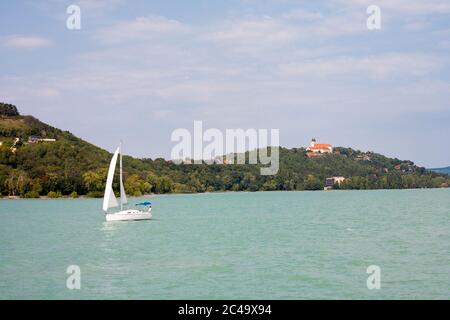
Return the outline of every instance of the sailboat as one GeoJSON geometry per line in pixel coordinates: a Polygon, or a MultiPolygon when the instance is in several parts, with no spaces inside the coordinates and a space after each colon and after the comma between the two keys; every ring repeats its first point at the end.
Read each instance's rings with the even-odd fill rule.
{"type": "Polygon", "coordinates": [[[122,160],[122,143],[120,143],[113,156],[109,167],[103,202],[103,210],[105,213],[106,221],[119,221],[142,220],[148,220],[152,218],[151,209],[151,202],[143,202],[136,205],[143,206],[143,210],[131,209],[124,210],[124,205],[128,203],[128,202],[123,183],[122,160]],[[113,190],[113,180],[115,173],[116,166],[119,155],[120,155],[120,201],[118,202],[113,190]],[[120,205],[120,211],[115,213],[108,213],[108,209],[119,207],[120,205]]]}

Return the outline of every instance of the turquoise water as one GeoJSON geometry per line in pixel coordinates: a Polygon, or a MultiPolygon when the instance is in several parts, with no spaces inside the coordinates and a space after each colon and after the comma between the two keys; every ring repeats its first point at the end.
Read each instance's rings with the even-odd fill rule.
{"type": "Polygon", "coordinates": [[[0,299],[127,299],[365,299],[450,299],[450,189],[426,190],[301,192],[230,193],[161,196],[152,198],[154,221],[104,223],[100,199],[30,200],[0,200],[0,299]],[[66,289],[66,267],[77,264],[81,269],[81,290],[66,289]],[[366,284],[368,265],[378,265],[381,269],[381,290],[368,290],[366,284]]]}

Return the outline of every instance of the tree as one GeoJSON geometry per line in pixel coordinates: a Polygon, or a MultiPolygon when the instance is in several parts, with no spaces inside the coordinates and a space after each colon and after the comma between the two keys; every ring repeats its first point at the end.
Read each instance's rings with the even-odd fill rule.
{"type": "Polygon", "coordinates": [[[19,111],[18,113],[17,107],[11,104],[0,103],[0,116],[19,116],[19,111]]]}
{"type": "Polygon", "coordinates": [[[184,184],[179,183],[175,183],[174,182],[172,191],[176,193],[187,193],[192,192],[188,186],[184,184]]]}
{"type": "Polygon", "coordinates": [[[8,177],[4,182],[6,190],[10,196],[24,195],[26,192],[26,186],[28,182],[29,184],[29,180],[25,172],[20,170],[15,169],[11,171],[8,177]]]}
{"type": "Polygon", "coordinates": [[[311,174],[309,174],[304,181],[304,184],[305,190],[320,190],[324,187],[323,186],[320,180],[313,175],[311,174]]]}
{"type": "Polygon", "coordinates": [[[88,171],[83,174],[83,178],[85,186],[89,193],[90,192],[99,192],[103,190],[105,185],[105,180],[106,180],[104,175],[103,172],[100,172],[88,171]]]}
{"type": "Polygon", "coordinates": [[[271,179],[271,180],[266,181],[262,186],[262,189],[265,191],[272,191],[276,190],[276,181],[271,179]]]}
{"type": "Polygon", "coordinates": [[[58,198],[62,197],[62,196],[61,192],[57,192],[51,191],[46,195],[50,198],[58,198]]]}
{"type": "Polygon", "coordinates": [[[172,182],[170,178],[164,176],[162,177],[157,178],[155,188],[156,193],[166,193],[171,192],[172,188],[172,182]]]}
{"type": "Polygon", "coordinates": [[[137,175],[135,174],[127,177],[124,184],[125,189],[127,193],[133,196],[141,196],[145,191],[145,184],[146,182],[137,175]]]}

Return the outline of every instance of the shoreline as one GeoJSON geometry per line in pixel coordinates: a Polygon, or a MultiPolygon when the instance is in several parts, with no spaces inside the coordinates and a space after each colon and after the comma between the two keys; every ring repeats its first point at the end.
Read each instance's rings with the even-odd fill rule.
{"type": "MultiPolygon", "coordinates": [[[[128,196],[128,198],[134,199],[143,198],[152,198],[160,196],[183,195],[195,195],[208,194],[231,193],[253,193],[276,192],[320,192],[353,191],[391,191],[414,190],[431,190],[450,189],[450,187],[440,187],[438,188],[415,188],[393,189],[348,189],[314,190],[271,190],[269,191],[265,190],[251,191],[225,191],[203,192],[181,193],[175,193],[153,194],[145,194],[141,196],[128,196]]],[[[104,199],[101,197],[92,197],[85,195],[80,195],[77,197],[64,196],[55,198],[46,196],[41,196],[38,198],[26,198],[18,196],[4,196],[0,197],[0,200],[47,200],[70,199],[76,200],[79,199],[104,199]]]]}

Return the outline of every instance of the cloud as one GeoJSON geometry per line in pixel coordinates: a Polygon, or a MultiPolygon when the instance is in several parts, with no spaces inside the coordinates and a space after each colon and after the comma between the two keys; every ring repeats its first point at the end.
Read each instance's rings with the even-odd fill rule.
{"type": "Polygon", "coordinates": [[[316,39],[320,37],[325,37],[329,38],[353,35],[368,31],[364,21],[365,13],[359,15],[353,12],[344,12],[340,15],[325,14],[300,10],[293,10],[287,13],[272,17],[267,15],[237,18],[215,26],[212,30],[204,35],[204,39],[222,43],[229,43],[240,44],[246,46],[263,45],[267,46],[272,45],[279,45],[285,43],[291,43],[295,41],[316,39]]]}
{"type": "Polygon", "coordinates": [[[48,39],[43,37],[35,36],[25,36],[16,35],[12,36],[6,37],[0,40],[0,42],[3,47],[16,48],[33,48],[46,47],[52,45],[52,42],[48,39]]]}
{"type": "Polygon", "coordinates": [[[156,39],[163,39],[168,36],[173,36],[182,35],[189,32],[190,28],[178,21],[159,16],[150,16],[146,17],[139,17],[131,21],[123,21],[102,29],[96,34],[95,38],[105,44],[118,44],[133,41],[140,41],[156,39]]]}
{"type": "Polygon", "coordinates": [[[282,14],[282,17],[286,19],[295,19],[311,21],[323,19],[324,15],[320,12],[316,11],[310,11],[302,9],[294,9],[284,14],[282,14]]]}
{"type": "Polygon", "coordinates": [[[74,3],[79,6],[80,6],[81,9],[94,10],[99,9],[103,10],[108,9],[112,9],[118,6],[123,4],[124,0],[78,0],[74,3]]]}
{"type": "Polygon", "coordinates": [[[294,28],[284,24],[280,21],[269,16],[262,16],[248,19],[243,19],[239,21],[230,21],[220,25],[213,32],[206,34],[205,39],[222,42],[227,41],[234,41],[241,42],[253,45],[257,42],[262,43],[277,43],[291,40],[298,34],[294,28]]]}
{"type": "Polygon", "coordinates": [[[446,0],[429,0],[425,1],[421,0],[379,0],[375,2],[372,0],[339,0],[336,2],[345,7],[360,8],[375,4],[381,8],[382,14],[385,13],[395,14],[401,17],[402,16],[409,15],[420,16],[434,14],[445,14],[450,13],[450,3],[446,0]]]}
{"type": "Polygon", "coordinates": [[[360,57],[350,56],[332,57],[328,58],[304,60],[304,61],[286,64],[282,64],[278,66],[278,74],[288,76],[300,76],[318,78],[324,78],[337,76],[342,77],[351,77],[359,79],[364,79],[383,80],[395,78],[421,77],[426,76],[449,63],[435,55],[431,55],[412,53],[393,53],[374,56],[366,56],[360,57]]]}
{"type": "MultiPolygon", "coordinates": [[[[172,128],[191,126],[193,120],[203,119],[208,127],[251,127],[282,128],[283,144],[297,146],[311,135],[329,136],[353,146],[359,141],[365,148],[367,142],[380,140],[377,136],[367,137],[366,128],[380,130],[379,120],[388,117],[394,121],[414,112],[431,113],[450,112],[447,102],[450,98],[449,83],[442,75],[448,70],[448,58],[428,44],[441,42],[443,48],[448,46],[448,31],[437,32],[434,20],[420,17],[417,21],[431,23],[427,25],[410,24],[409,28],[423,32],[430,37],[418,37],[406,31],[405,18],[399,24],[399,28],[384,28],[379,32],[369,32],[365,26],[366,9],[345,7],[310,11],[294,9],[271,14],[227,15],[226,19],[215,19],[193,24],[163,16],[151,15],[109,24],[100,20],[101,29],[89,29],[90,46],[69,56],[67,67],[45,73],[19,75],[14,79],[0,77],[2,93],[31,113],[52,119],[55,125],[68,129],[105,147],[122,134],[127,134],[131,152],[142,156],[166,155],[172,128]],[[125,132],[111,128],[128,126],[138,129],[125,132]],[[151,148],[143,150],[142,144],[151,144],[151,148]],[[320,119],[320,124],[308,119],[320,119]]],[[[395,14],[400,14],[402,1],[393,0],[396,4],[395,14]]],[[[414,136],[413,130],[404,130],[414,136]]],[[[396,128],[389,133],[399,133],[396,128]]]]}
{"type": "Polygon", "coordinates": [[[415,20],[410,22],[405,23],[404,28],[407,31],[422,31],[431,28],[432,26],[431,22],[427,21],[419,21],[415,20]]]}
{"type": "Polygon", "coordinates": [[[302,10],[293,10],[286,13],[272,16],[265,15],[237,17],[211,26],[202,30],[196,30],[195,38],[201,45],[216,46],[231,54],[247,55],[259,60],[262,56],[267,57],[272,54],[279,55],[284,51],[289,56],[299,48],[312,47],[326,39],[331,40],[347,37],[357,36],[367,31],[365,20],[365,11],[359,15],[352,12],[344,12],[340,15],[335,15],[328,13],[311,12],[302,10]]]}

